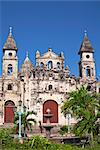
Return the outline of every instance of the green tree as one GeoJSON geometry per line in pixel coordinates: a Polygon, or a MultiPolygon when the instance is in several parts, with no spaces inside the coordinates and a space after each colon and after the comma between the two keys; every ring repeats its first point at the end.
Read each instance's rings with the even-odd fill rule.
{"type": "MultiPolygon", "coordinates": [[[[29,130],[33,129],[32,128],[32,124],[37,122],[36,121],[32,116],[31,118],[28,116],[35,115],[36,115],[36,112],[32,111],[27,111],[29,112],[25,112],[21,114],[21,125],[23,126],[24,134],[24,138],[26,135],[26,129],[29,130]]],[[[19,128],[19,123],[18,125],[19,120],[19,116],[18,113],[15,115],[14,122],[17,126],[16,130],[17,129],[19,128]]]]}
{"type": "Polygon", "coordinates": [[[96,123],[98,119],[98,117],[99,111],[98,111],[100,108],[100,104],[98,102],[97,97],[99,97],[95,94],[89,93],[88,92],[84,87],[81,87],[81,88],[77,90],[70,93],[69,94],[69,99],[65,101],[61,109],[65,116],[69,110],[71,111],[74,117],[76,117],[77,121],[77,124],[75,125],[74,132],[78,135],[83,135],[90,134],[91,138],[91,144],[93,144],[94,135],[96,128],[96,123]]]}

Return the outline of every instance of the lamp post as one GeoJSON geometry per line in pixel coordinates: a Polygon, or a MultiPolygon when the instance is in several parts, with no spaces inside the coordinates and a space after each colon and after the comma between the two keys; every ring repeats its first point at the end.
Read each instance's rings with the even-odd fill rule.
{"type": "Polygon", "coordinates": [[[69,110],[67,113],[67,115],[68,127],[68,134],[69,136],[71,132],[70,123],[71,114],[69,110]]]}
{"type": "MultiPolygon", "coordinates": [[[[18,137],[21,143],[23,143],[22,136],[22,114],[26,112],[26,106],[23,106],[23,113],[21,109],[22,107],[22,101],[20,100],[18,101],[19,105],[18,104],[19,108],[19,111],[17,112],[17,107],[16,108],[15,106],[13,110],[15,114],[16,112],[18,113],[18,118],[19,116],[18,120],[19,118],[18,123],[18,137]]],[[[25,130],[24,132],[24,138],[25,136],[25,130]]]]}
{"type": "Polygon", "coordinates": [[[68,136],[71,132],[70,127],[70,121],[71,115],[70,111],[68,111],[64,114],[65,120],[67,119],[68,132],[68,136]]]}
{"type": "Polygon", "coordinates": [[[68,112],[68,134],[70,134],[70,114],[68,112]]]}

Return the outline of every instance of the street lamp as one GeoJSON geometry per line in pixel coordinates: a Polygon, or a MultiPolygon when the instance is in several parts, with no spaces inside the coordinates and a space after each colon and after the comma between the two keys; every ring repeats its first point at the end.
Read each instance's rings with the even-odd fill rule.
{"type": "Polygon", "coordinates": [[[18,114],[19,118],[18,123],[19,126],[18,131],[18,137],[21,143],[22,141],[21,142],[22,134],[22,119],[21,115],[25,112],[26,112],[26,106],[23,106],[23,113],[21,109],[22,107],[22,101],[20,100],[18,101],[19,111],[17,112],[17,107],[13,107],[15,108],[13,110],[15,114],[16,111],[18,114]]]}
{"type": "Polygon", "coordinates": [[[72,112],[68,111],[64,114],[65,119],[67,119],[68,132],[69,135],[71,133],[70,122],[71,117],[71,113],[72,112]]]}
{"type": "Polygon", "coordinates": [[[68,119],[68,134],[70,134],[70,115],[69,111],[67,115],[68,119]]]}

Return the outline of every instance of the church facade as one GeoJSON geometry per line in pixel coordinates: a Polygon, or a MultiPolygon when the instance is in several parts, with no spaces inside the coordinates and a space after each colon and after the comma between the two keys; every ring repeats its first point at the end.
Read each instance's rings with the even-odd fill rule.
{"type": "MultiPolygon", "coordinates": [[[[68,66],[64,67],[64,55],[62,51],[59,55],[54,52],[51,48],[48,48],[48,51],[42,55],[37,49],[36,54],[36,66],[33,65],[30,60],[27,54],[23,64],[22,65],[19,71],[18,68],[18,60],[17,53],[18,49],[15,41],[12,34],[12,30],[10,28],[10,31],[6,41],[3,48],[2,69],[2,75],[0,78],[0,124],[13,123],[14,119],[14,111],[15,105],[17,108],[17,112],[19,109],[18,103],[20,99],[22,103],[22,106],[21,111],[23,112],[25,107],[27,112],[28,111],[34,111],[38,114],[35,117],[38,123],[40,120],[42,124],[47,122],[43,114],[47,113],[48,108],[49,109],[53,115],[50,121],[54,124],[59,125],[68,124],[67,120],[61,112],[61,107],[63,103],[63,101],[67,99],[68,93],[79,88],[83,85],[86,86],[89,91],[100,92],[100,84],[96,80],[96,72],[94,56],[94,51],[86,34],[85,35],[81,45],[78,53],[80,57],[79,66],[79,77],[75,77],[73,74],[71,77],[70,72],[68,66]]],[[[75,124],[75,120],[71,115],[70,117],[70,123],[71,125],[75,124]]]]}

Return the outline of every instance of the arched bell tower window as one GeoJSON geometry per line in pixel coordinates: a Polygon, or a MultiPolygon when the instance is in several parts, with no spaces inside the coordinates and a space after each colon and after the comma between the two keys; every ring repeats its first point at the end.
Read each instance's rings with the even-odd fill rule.
{"type": "Polygon", "coordinates": [[[53,68],[53,64],[52,61],[49,61],[48,64],[48,69],[52,69],[53,68]]]}
{"type": "Polygon", "coordinates": [[[92,67],[91,72],[92,70],[92,76],[94,76],[94,71],[92,67]]]}
{"type": "Polygon", "coordinates": [[[42,61],[40,64],[40,68],[43,69],[44,65],[44,63],[42,61]]]}
{"type": "Polygon", "coordinates": [[[87,66],[86,71],[86,76],[88,77],[89,76],[90,78],[91,74],[91,70],[89,66],[87,66]]]}
{"type": "Polygon", "coordinates": [[[12,90],[12,85],[10,84],[8,84],[8,90],[12,90]]]}
{"type": "Polygon", "coordinates": [[[49,91],[53,90],[52,89],[52,85],[49,85],[48,88],[49,91]]]}
{"type": "Polygon", "coordinates": [[[8,67],[8,72],[7,70],[9,76],[10,74],[11,76],[13,69],[13,68],[11,64],[9,64],[8,67]]]}
{"type": "Polygon", "coordinates": [[[57,69],[60,69],[60,62],[57,62],[57,69]]]}

